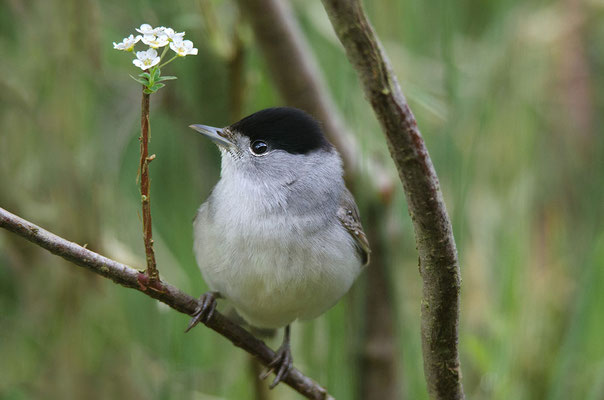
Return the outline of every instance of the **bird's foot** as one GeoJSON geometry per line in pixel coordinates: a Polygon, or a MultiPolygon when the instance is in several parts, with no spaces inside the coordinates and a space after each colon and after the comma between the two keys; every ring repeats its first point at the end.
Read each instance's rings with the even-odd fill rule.
{"type": "Polygon", "coordinates": [[[284,341],[277,351],[274,359],[268,364],[268,369],[259,378],[264,379],[274,371],[277,375],[268,388],[272,389],[279,383],[286,378],[293,367],[293,358],[291,354],[291,350],[289,340],[289,326],[287,326],[284,341]]]}
{"type": "Polygon", "coordinates": [[[201,296],[199,300],[199,304],[185,332],[186,333],[194,327],[201,322],[205,322],[209,321],[213,314],[216,308],[217,304],[217,299],[221,297],[219,292],[214,291],[210,291],[205,293],[201,296]]]}

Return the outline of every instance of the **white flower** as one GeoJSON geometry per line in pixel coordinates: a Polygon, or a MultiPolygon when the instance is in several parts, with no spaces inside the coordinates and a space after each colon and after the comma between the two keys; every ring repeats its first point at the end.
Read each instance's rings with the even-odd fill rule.
{"type": "Polygon", "coordinates": [[[193,47],[192,41],[188,40],[180,41],[175,41],[170,43],[170,47],[173,51],[177,53],[177,55],[183,57],[187,55],[198,55],[198,49],[193,47]]]}
{"type": "Polygon", "coordinates": [[[136,43],[140,40],[141,40],[141,36],[139,35],[138,34],[135,38],[132,34],[128,37],[123,39],[123,41],[119,43],[113,42],[114,49],[125,51],[132,51],[136,43]]]}
{"type": "Polygon", "coordinates": [[[144,35],[155,35],[162,31],[165,28],[161,27],[157,28],[152,28],[152,26],[148,24],[142,24],[139,29],[137,27],[136,31],[144,35]]]}
{"type": "Polygon", "coordinates": [[[142,69],[142,70],[146,70],[156,65],[160,62],[160,58],[156,50],[151,48],[146,51],[136,52],[137,59],[133,60],[133,64],[142,69]]]}
{"type": "Polygon", "coordinates": [[[163,32],[161,33],[164,35],[172,42],[182,41],[185,34],[185,32],[175,32],[174,29],[170,28],[164,28],[163,32]]]}
{"type": "Polygon", "coordinates": [[[145,44],[150,46],[150,47],[155,49],[166,46],[168,43],[168,38],[167,36],[162,34],[158,36],[154,35],[144,35],[142,38],[142,42],[145,44]]]}

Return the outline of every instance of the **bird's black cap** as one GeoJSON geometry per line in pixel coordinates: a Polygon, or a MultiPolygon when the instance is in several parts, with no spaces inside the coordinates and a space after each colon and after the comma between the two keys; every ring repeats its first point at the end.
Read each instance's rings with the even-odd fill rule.
{"type": "Polygon", "coordinates": [[[272,149],[280,149],[293,154],[306,154],[320,149],[329,150],[332,146],[325,137],[320,124],[309,114],[297,108],[285,107],[276,107],[262,110],[248,116],[230,126],[229,128],[250,138],[250,144],[257,140],[264,140],[272,149]]]}

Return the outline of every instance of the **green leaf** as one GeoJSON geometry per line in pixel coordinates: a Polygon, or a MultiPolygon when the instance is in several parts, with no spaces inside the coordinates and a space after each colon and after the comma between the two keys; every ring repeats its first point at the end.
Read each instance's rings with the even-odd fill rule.
{"type": "Polygon", "coordinates": [[[146,94],[151,94],[155,92],[153,91],[152,91],[148,88],[146,88],[142,91],[146,94]]]}
{"type": "Polygon", "coordinates": [[[157,81],[160,77],[161,73],[159,68],[157,68],[153,70],[153,81],[157,81]]]}
{"type": "Polygon", "coordinates": [[[131,78],[137,82],[148,87],[149,83],[146,79],[134,77],[135,76],[130,75],[131,78]]]}
{"type": "Polygon", "coordinates": [[[147,80],[151,79],[151,77],[149,73],[148,72],[144,72],[140,74],[137,76],[144,78],[148,79],[147,80]]]}
{"type": "Polygon", "coordinates": [[[174,80],[178,78],[175,76],[163,76],[156,80],[156,82],[159,82],[169,80],[174,80]]]}
{"type": "Polygon", "coordinates": [[[149,89],[152,90],[154,92],[155,92],[161,88],[165,86],[165,84],[161,83],[156,83],[149,89]]]}

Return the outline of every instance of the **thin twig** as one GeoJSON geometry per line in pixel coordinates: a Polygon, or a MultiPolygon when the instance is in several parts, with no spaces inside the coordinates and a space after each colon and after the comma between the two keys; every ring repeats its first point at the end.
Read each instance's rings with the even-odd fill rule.
{"type": "MultiPolygon", "coordinates": [[[[177,311],[191,316],[195,313],[198,303],[196,299],[165,282],[153,281],[144,273],[128,266],[93,252],[75,243],[71,242],[41,228],[5,210],[0,207],[0,227],[12,232],[49,251],[79,266],[87,269],[126,287],[135,289],[166,304],[177,311]]],[[[275,352],[266,346],[264,342],[256,338],[247,331],[218,312],[214,312],[212,316],[205,325],[228,339],[236,346],[241,348],[255,357],[264,365],[268,365],[275,357],[275,352]]],[[[331,399],[324,388],[294,368],[283,381],[308,399],[331,399]]]]}
{"type": "Polygon", "coordinates": [[[155,158],[155,155],[149,157],[148,151],[149,133],[149,107],[150,95],[144,92],[145,87],[143,86],[141,109],[141,136],[139,137],[140,145],[140,162],[139,166],[140,180],[140,186],[142,209],[143,231],[143,235],[146,257],[146,262],[147,266],[146,273],[151,281],[155,282],[159,280],[159,273],[157,269],[153,246],[152,229],[152,223],[150,205],[149,163],[155,158]]]}
{"type": "Polygon", "coordinates": [[[414,117],[401,90],[386,54],[363,10],[360,0],[322,0],[336,33],[343,45],[349,60],[355,69],[363,87],[366,97],[371,104],[386,136],[390,153],[395,163],[404,188],[410,214],[413,220],[420,263],[420,271],[423,281],[422,318],[422,342],[425,372],[429,395],[434,399],[464,399],[461,381],[461,372],[458,351],[459,297],[461,281],[456,248],[451,225],[441,193],[437,176],[414,117]]]}

